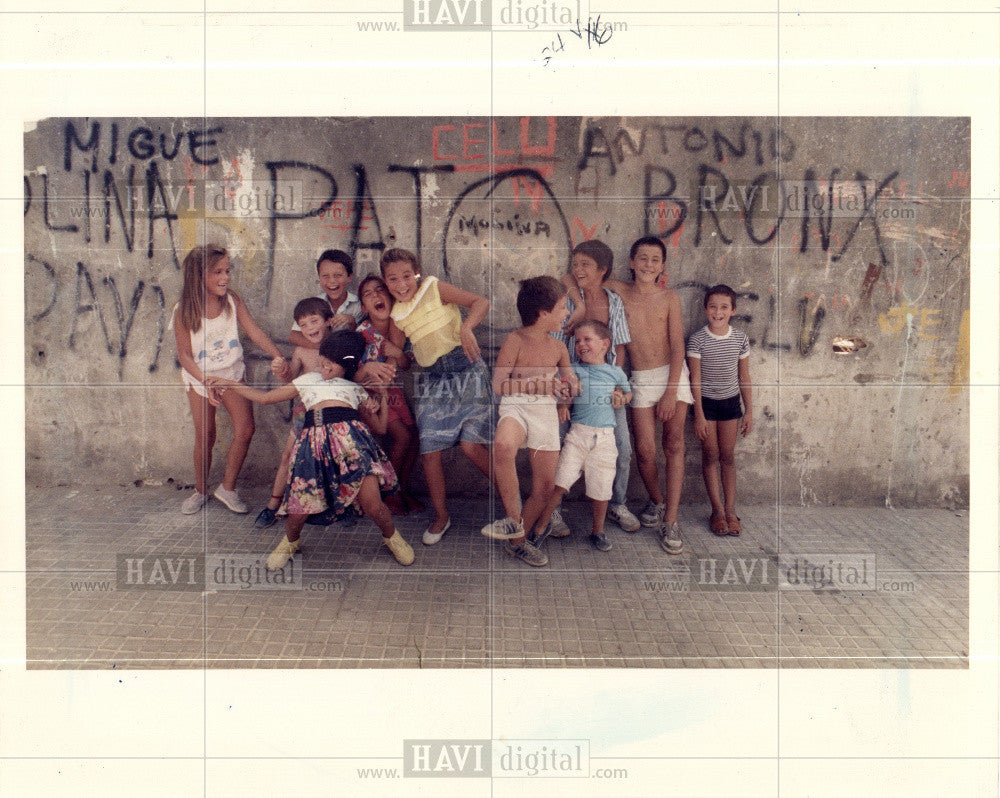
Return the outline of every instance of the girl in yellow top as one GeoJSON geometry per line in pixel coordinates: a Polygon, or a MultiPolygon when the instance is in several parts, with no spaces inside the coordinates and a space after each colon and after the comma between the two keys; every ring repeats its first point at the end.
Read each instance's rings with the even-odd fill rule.
{"type": "Polygon", "coordinates": [[[424,370],[416,379],[416,416],[423,468],[436,515],[421,539],[427,546],[437,543],[450,526],[441,451],[457,445],[485,475],[489,475],[491,442],[494,428],[491,376],[483,360],[473,331],[490,309],[486,298],[441,281],[432,276],[421,279],[418,257],[407,250],[395,248],[383,253],[380,265],[384,280],[395,301],[391,317],[411,342],[415,360],[424,370]],[[463,323],[459,306],[468,307],[469,313],[463,323]]]}

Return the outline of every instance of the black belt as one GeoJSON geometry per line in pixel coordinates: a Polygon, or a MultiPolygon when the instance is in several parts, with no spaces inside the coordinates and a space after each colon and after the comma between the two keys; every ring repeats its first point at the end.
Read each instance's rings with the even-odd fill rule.
{"type": "Polygon", "coordinates": [[[355,420],[360,420],[360,416],[355,409],[348,407],[326,407],[316,410],[310,410],[306,412],[304,422],[304,427],[311,427],[320,426],[331,423],[336,423],[355,420]]]}

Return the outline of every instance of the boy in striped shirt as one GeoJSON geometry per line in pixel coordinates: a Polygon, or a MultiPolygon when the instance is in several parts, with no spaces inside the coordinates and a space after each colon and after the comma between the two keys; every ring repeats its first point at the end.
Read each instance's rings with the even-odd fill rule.
{"type": "Polygon", "coordinates": [[[694,431],[702,442],[703,475],[712,510],[709,522],[711,531],[717,535],[739,535],[742,530],[735,508],[736,474],[734,460],[734,448],[739,432],[746,436],[752,428],[752,389],[749,371],[749,340],[744,332],[731,328],[730,322],[736,311],[736,294],[729,285],[719,284],[707,290],[704,303],[708,324],[692,335],[688,341],[687,352],[695,414],[694,431]]]}

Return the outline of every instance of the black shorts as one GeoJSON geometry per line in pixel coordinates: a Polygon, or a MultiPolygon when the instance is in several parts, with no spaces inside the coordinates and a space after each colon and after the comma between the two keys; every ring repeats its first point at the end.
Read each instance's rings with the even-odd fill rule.
{"type": "Polygon", "coordinates": [[[701,400],[703,412],[706,420],[715,421],[726,421],[741,418],[743,414],[740,395],[738,394],[734,396],[726,399],[718,400],[702,396],[701,400]]]}

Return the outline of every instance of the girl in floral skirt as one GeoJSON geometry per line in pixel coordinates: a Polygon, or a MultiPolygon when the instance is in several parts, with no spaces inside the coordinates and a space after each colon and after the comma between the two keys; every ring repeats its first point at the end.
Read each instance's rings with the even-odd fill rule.
{"type": "Polygon", "coordinates": [[[387,419],[387,404],[384,389],[373,388],[376,397],[370,397],[366,389],[351,381],[361,361],[366,345],[364,338],[355,331],[338,331],[325,338],[320,347],[320,373],[311,372],[297,378],[290,384],[266,392],[229,380],[213,379],[210,384],[235,391],[251,401],[266,404],[282,402],[300,396],[307,410],[305,423],[292,452],[290,477],[278,515],[286,515],[286,534],[268,558],[267,569],[281,569],[298,549],[301,532],[308,516],[330,510],[337,516],[344,515],[355,503],[379,527],[386,545],[400,564],[409,565],[415,560],[413,550],[394,527],[391,515],[380,495],[397,489],[396,473],[366,425],[384,435],[387,419]]]}

